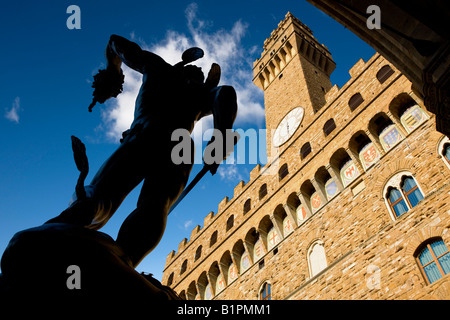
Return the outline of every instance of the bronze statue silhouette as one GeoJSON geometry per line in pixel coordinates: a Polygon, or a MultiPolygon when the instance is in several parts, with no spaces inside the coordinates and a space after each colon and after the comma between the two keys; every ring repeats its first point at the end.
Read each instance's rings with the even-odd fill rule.
{"type": "MultiPolygon", "coordinates": [[[[121,68],[122,63],[143,74],[142,85],[136,100],[134,118],[129,130],[125,131],[119,147],[103,164],[87,187],[83,186],[88,168],[87,159],[84,155],[84,146],[77,138],[72,138],[74,152],[80,155],[76,161],[81,173],[76,190],[77,198],[71,205],[58,216],[46,222],[71,224],[81,226],[94,230],[100,229],[111,217],[125,198],[140,182],[144,181],[139,197],[136,209],[128,216],[121,226],[116,241],[128,257],[130,265],[135,268],[149,252],[153,250],[161,239],[165,229],[168,212],[185,187],[194,161],[194,151],[191,163],[174,164],[171,158],[171,151],[178,142],[171,140],[171,135],[174,130],[182,128],[192,132],[195,122],[205,116],[212,114],[214,118],[214,127],[225,135],[225,130],[232,128],[237,112],[236,94],[232,86],[218,86],[220,78],[220,67],[214,63],[206,80],[200,67],[188,64],[204,56],[200,48],[187,49],[183,54],[181,62],[171,65],[155,54],[141,49],[137,44],[117,35],[112,35],[106,49],[107,68],[94,77],[94,97],[89,112],[97,101],[102,103],[120,93],[124,77],[121,68]]],[[[205,165],[213,175],[216,171],[219,163],[205,165]]],[[[192,150],[194,145],[191,139],[192,150]]]]}

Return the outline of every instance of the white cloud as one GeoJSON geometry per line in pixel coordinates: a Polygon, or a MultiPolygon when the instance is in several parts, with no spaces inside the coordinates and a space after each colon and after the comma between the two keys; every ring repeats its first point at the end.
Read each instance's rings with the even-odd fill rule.
{"type": "Polygon", "coordinates": [[[233,164],[221,164],[217,171],[217,174],[219,174],[220,178],[225,181],[235,182],[238,180],[243,180],[243,178],[238,169],[237,165],[233,164]]]}
{"type": "Polygon", "coordinates": [[[134,115],[135,100],[139,91],[142,79],[142,75],[123,65],[122,67],[126,80],[123,87],[123,92],[106,108],[102,109],[101,114],[102,120],[104,125],[102,126],[107,128],[106,132],[107,138],[113,141],[118,142],[122,136],[122,132],[130,128],[134,115]]]}
{"type": "MultiPolygon", "coordinates": [[[[245,34],[248,26],[240,21],[235,22],[230,31],[222,29],[212,32],[208,29],[211,23],[197,18],[197,4],[190,4],[186,10],[187,28],[188,34],[180,33],[176,31],[168,31],[164,40],[160,42],[150,46],[139,40],[142,48],[158,54],[169,63],[174,64],[180,61],[182,53],[187,49],[194,46],[202,48],[206,54],[203,58],[194,62],[197,66],[201,67],[206,76],[212,63],[218,63],[222,69],[222,76],[220,85],[232,85],[237,92],[239,110],[235,125],[250,124],[262,127],[264,116],[264,110],[262,106],[262,93],[252,82],[252,65],[251,56],[254,52],[254,47],[249,49],[243,47],[241,41],[245,34]]],[[[122,132],[128,129],[133,119],[135,100],[139,90],[142,76],[127,67],[123,67],[125,78],[124,90],[117,98],[108,102],[109,106],[102,111],[102,125],[108,138],[117,142],[121,137],[122,132]]],[[[194,129],[194,140],[199,141],[195,137],[201,136],[202,132],[212,126],[212,120],[201,119],[202,129],[194,129]]],[[[137,36],[132,32],[131,39],[136,40],[137,36]]]]}
{"type": "Polygon", "coordinates": [[[193,224],[193,220],[189,220],[185,222],[184,225],[183,224],[185,230],[189,230],[187,229],[193,224]]]}
{"type": "Polygon", "coordinates": [[[20,98],[18,97],[16,97],[12,105],[11,109],[6,111],[5,116],[5,118],[12,122],[19,123],[19,111],[21,111],[22,110],[20,104],[20,98]]]}

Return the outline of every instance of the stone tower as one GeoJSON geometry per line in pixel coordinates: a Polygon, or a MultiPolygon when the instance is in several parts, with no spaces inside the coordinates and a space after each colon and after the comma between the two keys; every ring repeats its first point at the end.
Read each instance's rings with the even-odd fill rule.
{"type": "Polygon", "coordinates": [[[255,61],[253,67],[253,82],[264,91],[267,135],[268,151],[272,147],[282,147],[287,140],[301,132],[301,122],[310,122],[316,112],[326,104],[325,95],[331,88],[330,75],[336,66],[327,47],[316,40],[311,30],[289,12],[285,18],[264,42],[262,57],[255,61]],[[285,123],[281,121],[289,112],[298,107],[302,107],[296,114],[297,120],[287,118],[285,123]],[[279,134],[276,130],[281,125],[279,134]],[[276,141],[273,145],[274,133],[276,141]]]}

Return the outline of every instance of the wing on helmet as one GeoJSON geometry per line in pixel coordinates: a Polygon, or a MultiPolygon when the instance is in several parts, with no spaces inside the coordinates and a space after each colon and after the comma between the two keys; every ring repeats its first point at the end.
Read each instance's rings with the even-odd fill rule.
{"type": "Polygon", "coordinates": [[[204,51],[201,49],[197,47],[192,47],[183,52],[182,57],[182,61],[177,63],[175,66],[183,66],[190,63],[195,61],[203,57],[204,55],[204,51]]]}
{"type": "Polygon", "coordinates": [[[219,65],[215,63],[213,63],[209,72],[206,80],[205,83],[208,89],[213,89],[211,88],[217,87],[220,81],[221,73],[221,69],[219,65]]]}
{"type": "MultiPolygon", "coordinates": [[[[220,153],[222,157],[221,161],[223,161],[233,152],[234,146],[239,138],[239,134],[235,131],[234,134],[229,134],[237,115],[237,110],[238,110],[236,93],[233,87],[229,86],[214,87],[210,92],[210,98],[212,98],[212,110],[214,126],[214,131],[213,135],[208,143],[207,148],[215,142],[215,135],[219,133],[223,139],[219,139],[222,143],[222,152],[220,153]]],[[[205,161],[205,153],[204,156],[204,162],[210,166],[210,170],[213,175],[215,173],[220,163],[209,164],[210,161],[205,161]]],[[[215,161],[220,160],[213,156],[215,161]]]]}

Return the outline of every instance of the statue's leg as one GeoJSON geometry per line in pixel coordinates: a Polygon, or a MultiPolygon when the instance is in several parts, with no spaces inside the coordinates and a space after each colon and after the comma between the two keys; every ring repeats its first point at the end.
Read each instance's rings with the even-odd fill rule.
{"type": "MultiPolygon", "coordinates": [[[[89,226],[98,212],[98,207],[107,207],[101,205],[99,200],[91,198],[87,198],[82,200],[78,200],[74,202],[66,209],[62,212],[58,216],[47,221],[45,224],[52,223],[63,223],[76,225],[81,226],[89,226]]],[[[108,211],[112,209],[109,205],[108,211]]],[[[95,229],[100,229],[98,228],[92,228],[95,229]]]]}
{"type": "Polygon", "coordinates": [[[153,174],[150,178],[146,178],[143,185],[136,209],[126,218],[119,231],[118,237],[116,241],[130,258],[134,268],[141,262],[143,258],[155,248],[162,238],[166,225],[168,212],[171,206],[176,200],[183,190],[188,180],[190,172],[192,168],[192,164],[183,164],[178,166],[171,164],[168,169],[162,171],[160,167],[158,172],[153,174]]]}

